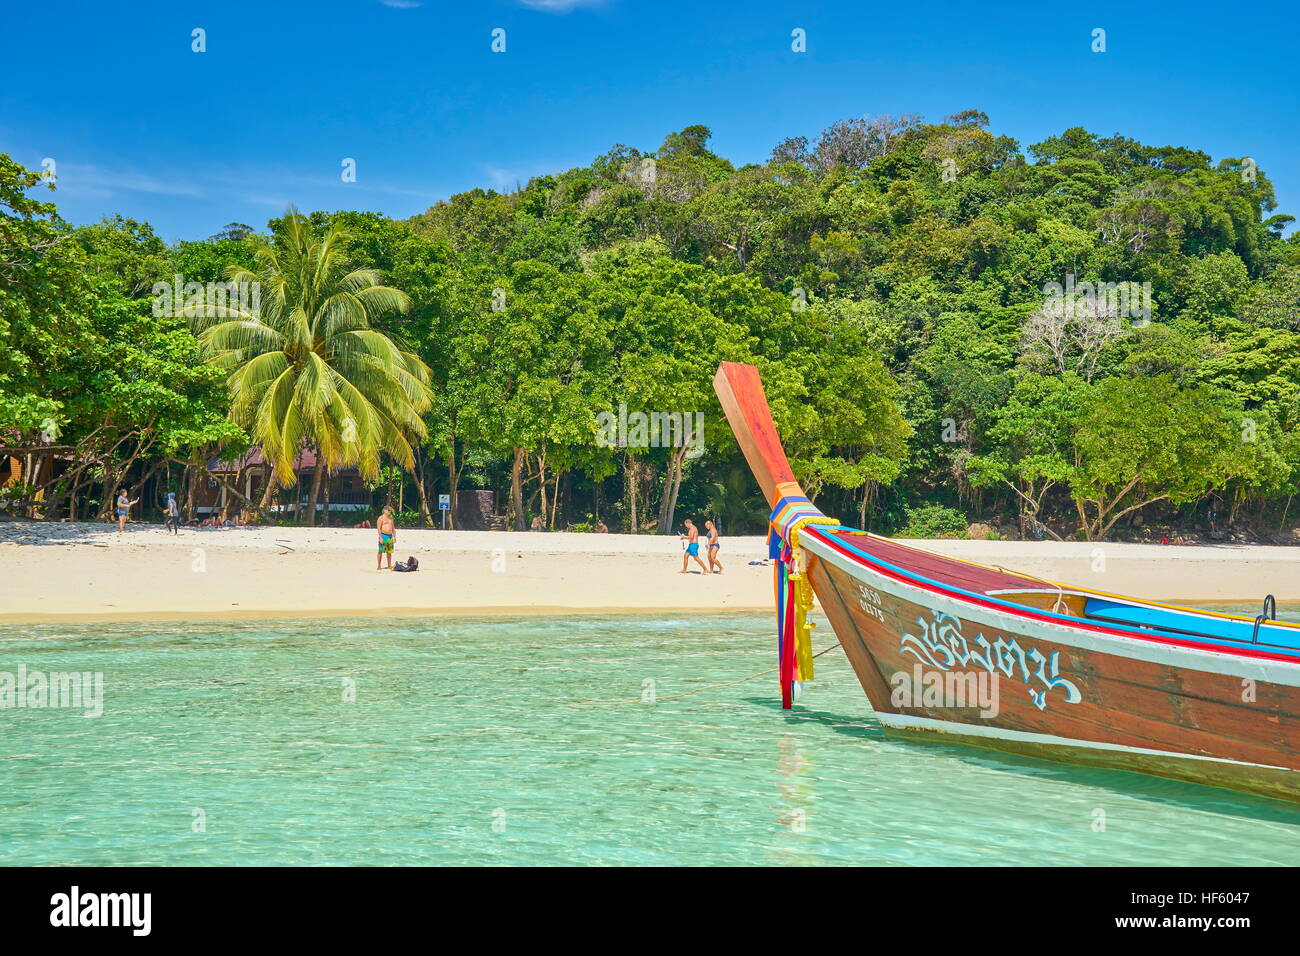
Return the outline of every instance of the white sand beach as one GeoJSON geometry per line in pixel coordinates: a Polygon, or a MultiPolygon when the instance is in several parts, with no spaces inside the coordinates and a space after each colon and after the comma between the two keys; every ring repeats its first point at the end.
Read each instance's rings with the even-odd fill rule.
{"type": "MultiPolygon", "coordinates": [[[[386,613],[419,615],[762,610],[772,607],[772,569],[747,563],[766,557],[762,537],[723,539],[723,576],[681,575],[681,546],[675,537],[551,533],[451,532],[400,529],[395,557],[418,556],[421,570],[413,574],[376,572],[374,530],[286,528],[189,529],[173,536],[156,525],[131,525],[121,537],[107,524],[0,523],[0,621],[146,620],[334,616],[386,613]]],[[[913,542],[920,547],[1061,582],[1157,599],[1203,603],[1259,603],[1270,592],[1281,602],[1300,601],[1300,548],[1253,546],[1179,547],[1136,544],[934,540],[913,542]]]]}

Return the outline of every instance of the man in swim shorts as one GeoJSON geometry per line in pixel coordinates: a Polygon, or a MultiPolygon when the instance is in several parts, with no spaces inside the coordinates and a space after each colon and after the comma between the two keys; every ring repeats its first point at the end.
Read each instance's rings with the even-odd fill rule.
{"type": "Polygon", "coordinates": [[[706,520],[705,524],[707,540],[707,553],[709,564],[709,569],[715,573],[722,573],[723,567],[718,557],[720,549],[720,536],[713,520],[706,520]]]}
{"type": "Polygon", "coordinates": [[[681,540],[688,541],[683,557],[683,566],[680,573],[687,573],[688,562],[693,558],[705,574],[711,573],[699,556],[699,535],[698,530],[691,519],[686,519],[685,524],[687,534],[680,536],[681,540]]]}
{"type": "Polygon", "coordinates": [[[378,534],[377,570],[382,570],[383,557],[387,554],[388,564],[388,569],[392,570],[392,557],[395,544],[396,529],[392,514],[393,510],[391,506],[385,506],[382,514],[378,519],[376,523],[378,534]]]}

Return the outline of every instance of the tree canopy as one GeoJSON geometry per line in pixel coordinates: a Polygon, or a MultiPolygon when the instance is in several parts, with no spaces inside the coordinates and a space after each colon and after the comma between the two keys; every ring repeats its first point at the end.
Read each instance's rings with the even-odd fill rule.
{"type": "Polygon", "coordinates": [[[764,163],[737,164],[711,150],[711,130],[696,124],[668,134],[654,150],[617,145],[584,167],[537,176],[510,192],[473,188],[404,221],[365,211],[290,213],[259,229],[232,222],[208,240],[163,244],[146,224],[119,217],[82,228],[61,221],[39,176],[0,156],[0,430],[11,447],[74,446],[83,471],[44,490],[66,512],[130,472],[263,445],[289,484],[295,448],[315,446],[332,466],[355,464],[374,482],[385,461],[405,471],[427,517],[432,492],[489,487],[516,525],[583,526],[599,518],[622,530],[669,530],[681,509],[718,514],[750,531],[762,518],[737,475],[742,463],[709,385],[720,359],[758,364],[799,478],[827,510],[878,530],[895,531],[926,507],[997,525],[1003,533],[1104,537],[1198,524],[1197,508],[1210,501],[1258,531],[1283,528],[1300,471],[1300,243],[1255,162],[1072,128],[1027,147],[994,131],[983,112],[968,110],[934,123],[915,117],[853,117],[785,139],[764,163]],[[156,283],[260,282],[263,296],[257,315],[159,316],[152,307],[156,283]],[[597,417],[619,407],[627,413],[702,415],[703,428],[664,442],[605,443],[597,417]]]}

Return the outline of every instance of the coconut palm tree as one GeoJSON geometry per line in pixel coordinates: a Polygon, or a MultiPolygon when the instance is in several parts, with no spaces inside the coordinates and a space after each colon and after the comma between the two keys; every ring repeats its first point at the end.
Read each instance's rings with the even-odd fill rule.
{"type": "Polygon", "coordinates": [[[371,323],[385,313],[409,311],[411,300],[405,293],[382,284],[377,270],[352,268],[345,257],[346,234],[335,226],[315,236],[308,220],[291,207],[276,242],[262,240],[255,250],[255,271],[234,267],[226,275],[235,288],[252,294],[231,295],[229,304],[188,304],[185,312],[198,336],[208,363],[229,370],[227,385],[232,405],[230,415],[261,447],[274,472],[268,486],[295,484],[294,462],[303,448],[315,448],[318,457],[308,522],[314,524],[316,500],[323,470],[354,465],[371,482],[378,480],[381,453],[386,453],[408,470],[414,466],[411,441],[426,435],[422,414],[431,407],[430,370],[416,355],[402,350],[371,323]]]}

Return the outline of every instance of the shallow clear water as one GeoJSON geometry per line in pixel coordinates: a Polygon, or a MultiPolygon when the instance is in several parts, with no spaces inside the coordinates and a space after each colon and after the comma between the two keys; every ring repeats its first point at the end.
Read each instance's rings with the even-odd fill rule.
{"type": "MultiPolygon", "coordinates": [[[[348,621],[0,627],[0,671],[98,671],[104,674],[104,714],[92,720],[73,710],[0,709],[0,864],[1294,864],[1300,861],[1300,808],[1171,781],[1011,758],[959,748],[886,739],[840,650],[817,659],[818,679],[792,713],[781,712],[773,674],[671,700],[674,694],[741,678],[774,665],[769,615],[714,616],[348,621]],[[355,701],[344,700],[347,681],[355,682],[355,701]],[[653,685],[657,703],[640,701],[653,685]]],[[[834,643],[825,625],[814,636],[818,648],[834,643]]]]}

